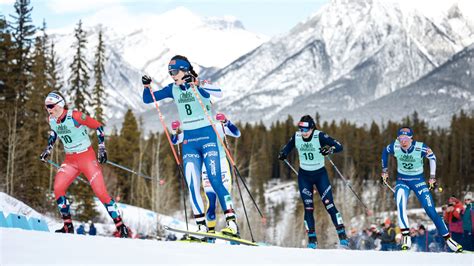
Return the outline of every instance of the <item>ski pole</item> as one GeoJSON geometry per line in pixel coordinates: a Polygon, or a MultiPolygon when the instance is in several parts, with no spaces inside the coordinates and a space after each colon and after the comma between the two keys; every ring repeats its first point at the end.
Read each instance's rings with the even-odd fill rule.
{"type": "MultiPolygon", "coordinates": [[[[48,159],[47,162],[57,169],[59,170],[60,168],[60,166],[51,160],[48,159]]],[[[86,184],[88,184],[90,183],[79,176],[75,177],[80,180],[82,182],[86,184]]]]}
{"type": "MultiPolygon", "coordinates": [[[[121,169],[129,172],[136,175],[147,179],[153,180],[155,179],[151,177],[140,173],[126,167],[110,161],[105,162],[111,165],[121,169]]],[[[158,180],[161,186],[162,185],[164,184],[161,182],[165,180],[158,180]]]]}
{"type": "Polygon", "coordinates": [[[228,149],[226,148],[222,139],[218,133],[213,122],[204,105],[194,85],[191,85],[191,88],[201,106],[215,133],[217,137],[224,149],[229,160],[234,168],[236,173],[241,180],[245,187],[256,208],[262,219],[263,223],[266,219],[264,215],[262,213],[246,184],[244,179],[242,177],[228,149]]]}
{"type": "Polygon", "coordinates": [[[328,156],[325,156],[335,169],[336,171],[339,175],[343,181],[349,188],[359,201],[366,209],[366,210],[370,212],[370,209],[366,206],[358,195],[353,189],[350,183],[341,173],[337,167],[333,162],[328,156]]]}
{"type": "MultiPolygon", "coordinates": [[[[185,180],[182,178],[181,177],[180,184],[181,190],[184,192],[185,188],[186,190],[185,180]]],[[[187,193],[183,193],[183,202],[185,203],[183,203],[185,210],[187,209],[186,204],[186,194],[187,193]]],[[[176,148],[178,157],[181,157],[179,144],[178,143],[176,148]]],[[[179,165],[178,166],[179,168],[179,165]]],[[[189,235],[188,236],[189,238],[189,235]]]]}
{"type": "MultiPolygon", "coordinates": [[[[166,136],[171,149],[176,162],[178,166],[179,172],[181,176],[187,185],[187,183],[185,177],[183,168],[172,143],[161,111],[159,107],[159,105],[152,90],[151,85],[147,86],[151,94],[155,107],[158,112],[160,121],[164,130],[166,136]]],[[[186,206],[186,196],[184,195],[187,193],[183,191],[183,201],[185,216],[186,225],[186,229],[189,231],[186,206]]]]}
{"type": "MultiPolygon", "coordinates": [[[[244,210],[244,212],[249,230],[252,241],[255,242],[249,219],[246,208],[245,204],[238,179],[236,181],[240,197],[242,201],[242,205],[244,210]]],[[[226,137],[224,137],[224,140],[227,147],[230,151],[230,146],[228,142],[226,137]]],[[[221,124],[223,131],[224,133],[225,131],[224,126],[221,124]]],[[[230,194],[230,191],[229,192],[230,194]]]]}
{"type": "Polygon", "coordinates": [[[298,173],[295,169],[289,162],[287,159],[284,159],[284,161],[293,172],[298,176],[298,173]]]}
{"type": "Polygon", "coordinates": [[[389,185],[387,181],[384,180],[383,182],[394,194],[395,192],[395,190],[389,185]]]}

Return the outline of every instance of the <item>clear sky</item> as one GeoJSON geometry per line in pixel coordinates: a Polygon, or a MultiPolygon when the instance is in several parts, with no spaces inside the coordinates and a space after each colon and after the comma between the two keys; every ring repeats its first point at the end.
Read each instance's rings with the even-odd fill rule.
{"type": "MultiPolygon", "coordinates": [[[[129,16],[134,14],[139,20],[140,14],[154,13],[159,14],[182,5],[200,16],[212,16],[216,17],[233,16],[242,22],[247,30],[269,36],[285,32],[317,11],[330,0],[193,0],[182,1],[164,0],[48,0],[32,0],[33,11],[32,16],[34,24],[40,25],[44,18],[49,29],[72,27],[81,19],[85,20],[97,13],[118,8],[129,16]]],[[[5,15],[14,13],[13,4],[15,0],[0,0],[0,12],[5,15]]]]}

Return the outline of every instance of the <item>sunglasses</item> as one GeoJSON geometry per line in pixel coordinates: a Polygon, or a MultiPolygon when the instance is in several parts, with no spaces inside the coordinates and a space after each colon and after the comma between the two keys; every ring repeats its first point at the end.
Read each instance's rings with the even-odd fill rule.
{"type": "Polygon", "coordinates": [[[181,70],[177,69],[173,69],[169,70],[170,77],[171,76],[176,76],[179,72],[181,70]]]}
{"type": "Polygon", "coordinates": [[[58,103],[54,104],[49,104],[45,105],[47,109],[53,109],[57,104],[58,103]]]}
{"type": "Polygon", "coordinates": [[[410,140],[411,138],[407,136],[399,136],[398,138],[400,141],[405,140],[410,140]]]}
{"type": "Polygon", "coordinates": [[[47,104],[44,106],[48,109],[53,109],[56,105],[62,101],[62,100],[58,102],[53,104],[47,104]]]}
{"type": "Polygon", "coordinates": [[[301,132],[305,132],[305,133],[310,131],[311,128],[303,127],[301,127],[299,128],[301,132]]]}

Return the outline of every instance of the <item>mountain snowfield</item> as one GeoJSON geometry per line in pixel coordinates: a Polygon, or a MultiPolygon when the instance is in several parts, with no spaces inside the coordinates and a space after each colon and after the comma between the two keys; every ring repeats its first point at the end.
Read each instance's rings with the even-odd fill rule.
{"type": "MultiPolygon", "coordinates": [[[[321,265],[424,265],[472,265],[474,258],[472,254],[398,252],[359,251],[328,249],[311,250],[304,248],[286,248],[274,246],[266,246],[256,247],[228,245],[225,241],[214,244],[203,244],[134,239],[123,239],[101,236],[74,235],[22,230],[13,228],[0,228],[0,265],[15,265],[19,264],[30,265],[51,265],[55,264],[64,265],[100,265],[107,264],[136,265],[140,264],[169,265],[183,264],[190,265],[207,265],[211,264],[226,265],[298,265],[302,264],[321,265]]],[[[3,193],[0,193],[0,209],[4,214],[13,213],[19,213],[29,217],[38,217],[47,220],[51,231],[61,225],[47,216],[43,216],[21,202],[3,193]]],[[[148,224],[156,224],[152,212],[132,206],[120,204],[124,212],[129,214],[123,217],[127,223],[135,228],[148,224]]],[[[168,224],[179,227],[184,225],[169,217],[159,215],[161,223],[168,224]]],[[[99,232],[109,231],[113,226],[109,220],[109,224],[96,224],[99,232]]],[[[275,190],[285,190],[286,185],[275,187],[275,190]]],[[[102,211],[100,215],[104,215],[106,211],[102,211]]]]}
{"type": "MultiPolygon", "coordinates": [[[[132,26],[125,28],[115,28],[105,25],[97,25],[83,28],[87,33],[87,46],[86,57],[91,69],[93,65],[93,59],[98,40],[98,32],[102,27],[107,59],[105,83],[107,98],[106,114],[108,118],[107,124],[120,126],[126,111],[130,107],[138,116],[152,107],[144,105],[141,98],[142,91],[141,76],[146,73],[152,76],[155,84],[160,88],[172,81],[167,72],[167,65],[172,56],[179,54],[185,55],[190,59],[197,71],[205,77],[206,71],[221,68],[229,64],[240,56],[255,48],[267,40],[266,36],[247,31],[241,22],[232,17],[200,17],[183,7],[177,7],[176,9],[157,15],[146,16],[138,25],[136,21],[130,22],[132,26]]],[[[70,66],[75,50],[71,48],[75,40],[73,29],[53,30],[51,34],[63,70],[62,74],[67,88],[67,79],[70,75],[70,66]]],[[[152,119],[145,118],[145,127],[149,128],[147,121],[152,120],[157,120],[153,113],[152,119]]],[[[90,85],[94,84],[92,71],[90,85]]],[[[66,93],[70,99],[73,95],[66,93]]],[[[82,22],[87,25],[86,21],[82,22]]]]}
{"type": "MultiPolygon", "coordinates": [[[[224,88],[233,88],[218,104],[221,109],[245,121],[255,121],[262,120],[267,122],[286,118],[288,114],[298,117],[306,113],[313,115],[319,111],[323,120],[339,120],[351,115],[352,121],[366,123],[370,122],[375,114],[380,114],[386,118],[391,114],[381,109],[371,109],[367,115],[357,115],[357,109],[369,103],[411,84],[437,68],[474,41],[474,23],[465,13],[473,10],[461,10],[457,5],[453,5],[444,17],[436,22],[415,9],[402,8],[393,2],[371,0],[353,1],[335,0],[324,7],[312,17],[296,26],[287,35],[277,36],[225,68],[218,71],[213,78],[224,88]]],[[[472,85],[474,80],[469,73],[470,79],[461,87],[469,96],[465,101],[472,101],[472,85]]],[[[462,106],[458,105],[453,108],[439,111],[437,115],[453,114],[459,111],[462,106]]],[[[440,122],[445,126],[449,120],[440,122]]],[[[466,71],[461,71],[453,75],[462,74],[466,71]]]]}
{"type": "MultiPolygon", "coordinates": [[[[472,57],[466,59],[467,69],[459,68],[449,73],[452,80],[463,80],[449,87],[431,87],[423,82],[427,76],[440,72],[440,68],[474,43],[474,12],[461,1],[456,1],[442,12],[429,12],[431,8],[415,7],[405,2],[373,0],[348,1],[344,0],[333,0],[287,32],[271,38],[245,30],[241,22],[231,17],[199,17],[186,8],[180,7],[162,14],[143,17],[141,21],[134,21],[124,28],[102,25],[108,56],[106,67],[107,115],[107,130],[111,130],[112,126],[120,127],[124,112],[129,108],[142,117],[144,132],[162,130],[156,111],[151,105],[144,105],[141,100],[142,88],[140,77],[146,73],[153,77],[155,90],[171,82],[167,72],[167,63],[174,54],[183,54],[189,58],[203,78],[209,78],[224,90],[224,98],[215,100],[216,110],[227,113],[233,121],[254,122],[263,121],[267,124],[291,115],[297,118],[304,114],[320,113],[322,120],[345,119],[358,123],[385,122],[389,119],[398,120],[416,110],[433,126],[448,126],[451,115],[457,113],[462,109],[471,110],[474,100],[472,67],[474,63],[472,57]],[[412,98],[412,92],[426,88],[435,91],[447,91],[429,99],[417,96],[415,104],[396,109],[399,103],[412,98]],[[386,96],[392,100],[388,106],[398,112],[387,112],[386,96]],[[405,91],[403,97],[396,97],[399,91],[405,91]]],[[[63,67],[64,78],[69,76],[69,67],[72,57],[73,29],[66,33],[64,29],[52,35],[63,67]]],[[[89,45],[87,53],[91,67],[100,25],[87,27],[89,45]]],[[[160,102],[160,107],[168,123],[177,118],[176,109],[170,101],[160,102]]]]}

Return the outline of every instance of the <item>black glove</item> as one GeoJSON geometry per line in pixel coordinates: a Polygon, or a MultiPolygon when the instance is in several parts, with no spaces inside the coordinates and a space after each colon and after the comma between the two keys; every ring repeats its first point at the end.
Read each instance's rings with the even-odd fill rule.
{"type": "Polygon", "coordinates": [[[100,144],[98,147],[98,162],[102,164],[107,162],[107,152],[104,144],[100,144]]]}
{"type": "Polygon", "coordinates": [[[325,146],[324,147],[320,147],[319,149],[320,153],[324,156],[327,156],[333,153],[333,149],[334,149],[333,147],[325,146]]]}
{"type": "Polygon", "coordinates": [[[381,175],[381,180],[382,184],[384,184],[385,185],[388,181],[389,176],[388,171],[387,169],[383,169],[381,175]]]}
{"type": "Polygon", "coordinates": [[[142,84],[145,85],[150,85],[152,81],[151,77],[150,77],[147,75],[143,75],[142,78],[142,84]]]}
{"type": "Polygon", "coordinates": [[[182,79],[185,83],[191,83],[195,82],[195,77],[193,75],[189,74],[185,74],[182,79]]]}
{"type": "Polygon", "coordinates": [[[284,161],[287,157],[287,155],[282,152],[280,152],[278,156],[278,159],[284,161]]]}
{"type": "Polygon", "coordinates": [[[47,157],[51,154],[51,150],[49,147],[47,148],[42,152],[40,156],[40,160],[44,162],[47,162],[47,157]]]}

